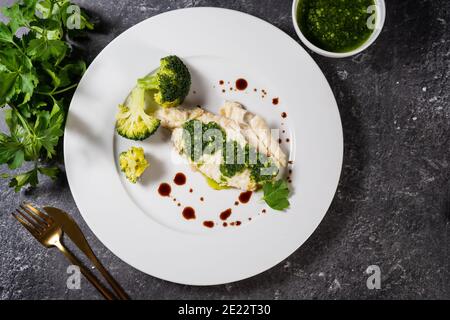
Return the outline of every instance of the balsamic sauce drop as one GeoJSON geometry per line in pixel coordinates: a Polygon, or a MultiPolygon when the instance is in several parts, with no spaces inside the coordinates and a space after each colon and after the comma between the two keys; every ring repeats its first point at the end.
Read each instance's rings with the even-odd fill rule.
{"type": "Polygon", "coordinates": [[[180,185],[184,185],[186,182],[186,176],[182,173],[180,172],[176,174],[173,180],[175,184],[180,185]]]}
{"type": "Polygon", "coordinates": [[[220,214],[220,219],[223,220],[227,220],[230,216],[232,212],[233,211],[229,208],[230,209],[227,209],[221,213],[220,214]]]}
{"type": "Polygon", "coordinates": [[[195,210],[191,207],[185,207],[182,212],[183,217],[188,220],[192,220],[196,218],[195,214],[195,210]]]}
{"type": "Polygon", "coordinates": [[[246,89],[248,87],[248,83],[245,79],[241,78],[236,80],[236,89],[241,90],[241,91],[246,89]]]}
{"type": "Polygon", "coordinates": [[[169,184],[165,183],[161,183],[158,189],[158,191],[161,196],[169,196],[171,192],[171,186],[169,184]]]}
{"type": "Polygon", "coordinates": [[[204,220],[203,225],[208,228],[213,228],[214,226],[214,222],[212,221],[205,221],[204,220]]]}
{"type": "Polygon", "coordinates": [[[252,191],[245,191],[247,192],[242,192],[239,196],[239,201],[244,204],[249,202],[250,199],[252,195],[252,191]]]}

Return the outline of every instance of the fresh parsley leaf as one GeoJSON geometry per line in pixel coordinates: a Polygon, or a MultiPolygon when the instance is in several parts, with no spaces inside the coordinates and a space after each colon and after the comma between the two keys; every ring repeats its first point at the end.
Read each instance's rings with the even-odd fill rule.
{"type": "Polygon", "coordinates": [[[21,167],[24,161],[24,159],[25,155],[23,150],[21,149],[20,149],[16,151],[12,160],[8,165],[11,170],[17,169],[17,168],[21,167]]]}
{"type": "Polygon", "coordinates": [[[9,136],[0,132],[0,164],[7,164],[10,169],[13,170],[19,168],[23,164],[25,156],[23,144],[19,141],[13,136],[9,136]]]}
{"type": "Polygon", "coordinates": [[[2,66],[3,70],[7,70],[11,72],[18,72],[18,73],[30,71],[32,67],[32,63],[30,59],[22,52],[17,48],[11,46],[6,49],[0,51],[0,63],[3,67],[2,66]]]}
{"type": "Polygon", "coordinates": [[[9,186],[14,188],[15,192],[19,192],[21,188],[27,185],[32,185],[30,186],[35,187],[38,183],[38,169],[36,168],[22,174],[17,175],[10,180],[9,186]]]}
{"type": "Polygon", "coordinates": [[[36,4],[39,0],[22,0],[15,3],[11,6],[2,8],[1,12],[9,19],[9,25],[13,34],[15,34],[17,30],[21,27],[29,27],[31,21],[35,20],[35,10],[36,4]]]}
{"type": "MultiPolygon", "coordinates": [[[[17,192],[25,186],[29,185],[33,187],[37,186],[39,180],[38,173],[45,175],[49,177],[53,180],[56,179],[60,171],[58,167],[36,167],[31,170],[21,174],[14,176],[10,181],[9,186],[14,188],[15,192],[17,192]]],[[[9,178],[11,175],[4,174],[0,177],[5,178],[9,178]]]]}
{"type": "Polygon", "coordinates": [[[24,93],[24,100],[21,102],[24,103],[28,102],[33,94],[35,88],[39,82],[38,78],[37,77],[34,73],[30,72],[29,73],[25,73],[20,75],[20,88],[23,93],[24,93]]]}
{"type": "Polygon", "coordinates": [[[60,81],[60,86],[63,87],[69,86],[76,79],[77,79],[85,72],[86,68],[86,63],[85,65],[84,61],[79,60],[81,61],[77,61],[74,63],[68,64],[61,68],[58,73],[58,77],[60,81]]]}
{"type": "Polygon", "coordinates": [[[49,177],[53,180],[55,180],[57,177],[60,171],[58,167],[42,167],[38,168],[39,173],[40,173],[49,177]]]}
{"type": "Polygon", "coordinates": [[[52,81],[52,84],[54,88],[55,89],[61,86],[61,81],[55,70],[54,70],[52,65],[46,61],[42,63],[42,66],[43,68],[50,77],[52,81]]]}
{"type": "Polygon", "coordinates": [[[68,49],[67,45],[64,41],[60,40],[49,40],[46,38],[40,38],[31,40],[27,49],[27,55],[34,60],[39,61],[44,61],[51,60],[56,61],[56,65],[57,64],[62,61],[66,54],[68,49]]]}
{"type": "Polygon", "coordinates": [[[41,18],[46,19],[50,18],[53,12],[59,6],[54,6],[54,0],[42,0],[38,2],[36,6],[36,10],[38,11],[38,14],[41,18]]]}
{"type": "Polygon", "coordinates": [[[9,71],[12,72],[19,72],[21,66],[21,62],[22,58],[20,55],[20,51],[18,49],[14,48],[7,48],[9,49],[1,50],[0,53],[0,64],[3,65],[4,69],[9,71]]]}
{"type": "Polygon", "coordinates": [[[2,22],[0,22],[0,42],[4,42],[11,43],[13,42],[13,35],[11,31],[8,26],[7,26],[2,22]]]}
{"type": "Polygon", "coordinates": [[[5,135],[7,134],[0,133],[0,164],[8,164],[10,169],[15,169],[21,166],[24,159],[23,147],[21,143],[12,137],[5,135]]]}
{"type": "Polygon", "coordinates": [[[23,93],[23,100],[19,103],[24,103],[28,101],[33,94],[34,89],[38,83],[38,79],[32,67],[31,60],[16,48],[10,48],[10,49],[0,51],[0,63],[3,71],[0,71],[0,106],[2,106],[14,97],[18,93],[23,93]]]}
{"type": "Polygon", "coordinates": [[[5,111],[5,120],[10,130],[11,140],[16,142],[20,144],[25,156],[25,160],[37,160],[42,145],[36,136],[29,124],[19,112],[15,109],[10,109],[5,111]]]}
{"type": "Polygon", "coordinates": [[[287,182],[284,180],[278,180],[274,182],[270,182],[266,183],[263,187],[264,197],[262,198],[272,209],[281,211],[289,207],[290,205],[288,198],[290,193],[287,182]]]}
{"type": "Polygon", "coordinates": [[[31,23],[31,29],[37,33],[39,38],[44,38],[50,40],[60,40],[63,36],[64,32],[62,28],[62,25],[58,17],[58,20],[50,19],[39,19],[31,23]]]}
{"type": "Polygon", "coordinates": [[[61,110],[57,104],[55,104],[51,112],[46,111],[42,111],[38,113],[36,122],[34,130],[38,140],[42,146],[47,152],[47,158],[51,159],[55,153],[55,148],[59,141],[59,139],[63,134],[63,130],[62,128],[64,120],[64,115],[61,110]]]}
{"type": "Polygon", "coordinates": [[[7,103],[8,103],[15,93],[14,87],[17,79],[18,78],[18,74],[14,72],[0,72],[0,107],[2,107],[7,103]]]}
{"type": "Polygon", "coordinates": [[[44,101],[40,101],[39,96],[35,95],[32,98],[28,103],[24,103],[18,106],[17,108],[19,111],[25,118],[30,119],[34,119],[34,116],[40,111],[44,109],[45,110],[47,109],[48,103],[44,101]]]}

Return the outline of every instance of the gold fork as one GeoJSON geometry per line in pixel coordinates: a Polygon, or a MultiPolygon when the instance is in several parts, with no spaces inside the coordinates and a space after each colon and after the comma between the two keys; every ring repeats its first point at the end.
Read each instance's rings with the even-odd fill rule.
{"type": "Polygon", "coordinates": [[[39,210],[31,210],[24,205],[20,205],[20,209],[16,209],[12,214],[41,244],[48,248],[55,247],[59,249],[69,260],[73,264],[78,266],[81,272],[94,286],[107,300],[115,300],[118,298],[109,291],[93,274],[90,270],[83,265],[64,245],[62,242],[63,231],[50,217],[39,210]]]}
{"type": "MultiPolygon", "coordinates": [[[[111,287],[120,300],[128,300],[130,299],[126,293],[99,260],[94,253],[80,228],[73,218],[66,212],[58,208],[52,207],[43,207],[42,209],[43,213],[48,215],[54,222],[56,224],[61,227],[65,235],[85,254],[88,259],[90,259],[93,265],[105,279],[111,287]]],[[[39,210],[28,204],[24,204],[32,211],[39,210]]]]}

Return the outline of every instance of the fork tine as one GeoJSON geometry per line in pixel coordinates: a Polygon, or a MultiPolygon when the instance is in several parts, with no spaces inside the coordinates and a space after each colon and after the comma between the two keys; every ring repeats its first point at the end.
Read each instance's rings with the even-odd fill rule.
{"type": "Polygon", "coordinates": [[[35,212],[22,205],[20,205],[20,208],[27,214],[40,226],[44,228],[48,227],[49,225],[47,222],[40,218],[39,217],[38,215],[34,213],[35,212]]]}
{"type": "Polygon", "coordinates": [[[16,209],[16,212],[24,219],[33,227],[38,231],[40,232],[44,230],[45,228],[42,221],[39,221],[37,217],[34,216],[34,215],[27,212],[21,211],[20,209],[16,209]]]}
{"type": "Polygon", "coordinates": [[[49,226],[53,223],[53,222],[52,218],[40,210],[36,208],[29,203],[24,203],[19,206],[24,210],[27,211],[27,208],[32,211],[35,215],[39,216],[42,220],[44,220],[48,227],[49,226]]]}
{"type": "Polygon", "coordinates": [[[31,234],[37,238],[38,236],[39,238],[39,232],[31,225],[22,218],[22,217],[15,213],[11,213],[11,215],[23,225],[31,234]]]}

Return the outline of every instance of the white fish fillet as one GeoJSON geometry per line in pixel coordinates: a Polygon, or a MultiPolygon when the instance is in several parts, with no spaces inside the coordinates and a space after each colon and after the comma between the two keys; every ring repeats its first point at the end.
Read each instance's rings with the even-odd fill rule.
{"type": "Polygon", "coordinates": [[[257,145],[260,151],[274,158],[279,166],[286,167],[287,163],[287,159],[286,155],[282,150],[277,140],[280,137],[272,133],[268,125],[264,119],[244,109],[242,105],[236,102],[228,101],[219,110],[221,115],[236,121],[240,124],[243,131],[250,131],[246,134],[249,138],[249,141],[254,141],[257,145]]]}
{"type": "Polygon", "coordinates": [[[256,190],[259,186],[251,179],[250,170],[246,169],[230,178],[226,178],[226,182],[220,171],[220,165],[222,158],[222,153],[219,151],[212,155],[203,155],[200,159],[200,163],[195,163],[187,156],[183,154],[184,146],[182,125],[186,122],[195,119],[200,121],[205,124],[209,122],[215,122],[225,130],[227,136],[227,140],[236,140],[241,147],[245,147],[247,143],[269,157],[279,169],[286,167],[286,157],[277,142],[275,146],[271,141],[270,137],[264,133],[262,129],[269,132],[266,122],[261,118],[244,110],[242,106],[237,103],[227,102],[221,109],[221,115],[214,114],[198,107],[188,107],[182,106],[175,108],[158,108],[153,115],[161,120],[161,126],[172,130],[172,141],[176,150],[186,158],[194,168],[220,184],[244,190],[256,190]]]}

